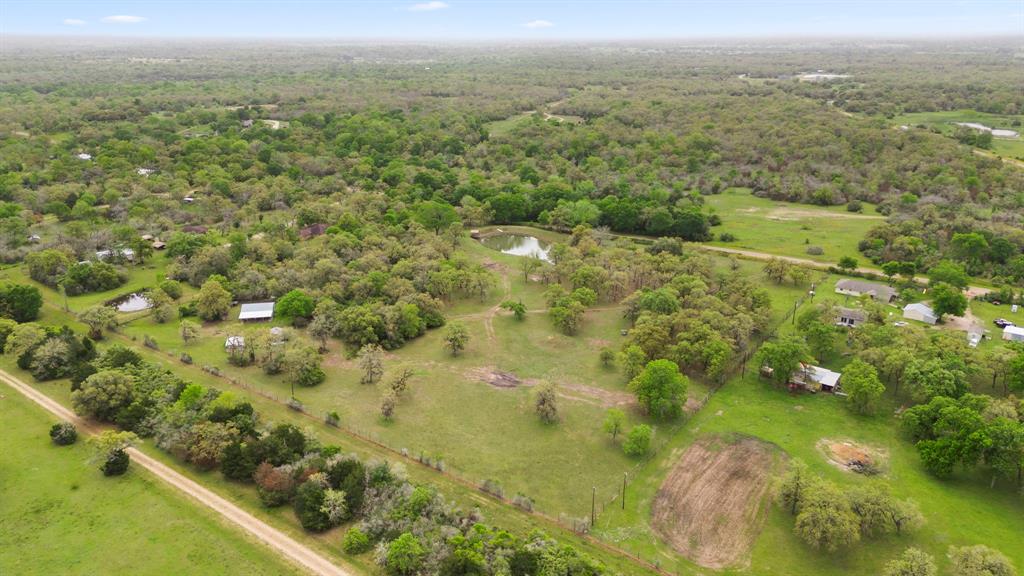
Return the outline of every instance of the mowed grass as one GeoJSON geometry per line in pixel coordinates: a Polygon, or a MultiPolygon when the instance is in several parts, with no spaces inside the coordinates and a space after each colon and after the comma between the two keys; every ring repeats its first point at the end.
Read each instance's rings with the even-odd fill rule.
{"type": "MultiPolygon", "coordinates": [[[[916,534],[868,539],[847,550],[832,554],[812,550],[793,534],[793,517],[773,504],[768,510],[764,529],[751,552],[751,563],[757,574],[814,575],[820,574],[879,575],[883,564],[909,546],[917,546],[934,555],[942,568],[948,568],[947,549],[950,545],[986,544],[1002,551],[1019,567],[1024,565],[1024,547],[1019,536],[1024,532],[1024,504],[1005,480],[990,489],[988,479],[960,473],[950,480],[936,480],[922,468],[914,446],[902,436],[890,409],[874,417],[861,417],[849,412],[840,397],[829,395],[792,395],[771,385],[750,372],[725,385],[671,442],[670,446],[632,478],[626,493],[626,510],[620,510],[619,501],[609,506],[599,520],[596,534],[648,559],[658,559],[671,571],[690,573],[697,567],[676,554],[653,534],[648,525],[653,497],[681,451],[703,434],[747,434],[773,444],[792,458],[804,460],[814,472],[844,488],[875,482],[887,485],[898,498],[915,500],[927,522],[916,534]],[[884,475],[870,478],[842,471],[828,463],[816,445],[821,438],[850,440],[882,449],[889,455],[884,475]]],[[[723,572],[730,575],[750,572],[739,568],[723,572]]]]}
{"type": "Polygon", "coordinates": [[[6,429],[0,440],[0,552],[0,573],[13,575],[90,574],[294,574],[301,573],[271,551],[142,470],[132,467],[124,477],[104,478],[83,439],[71,447],[57,447],[51,444],[47,431],[56,420],[6,385],[0,388],[0,418],[6,429]]]}
{"type": "MultiPolygon", "coordinates": [[[[946,135],[952,136],[957,128],[955,122],[968,122],[982,124],[991,128],[1013,130],[1020,133],[1024,130],[1024,115],[1002,115],[992,114],[970,110],[923,112],[903,114],[895,117],[892,121],[895,126],[906,125],[912,127],[923,126],[927,128],[937,130],[946,135]]],[[[1019,137],[1014,139],[1000,138],[994,138],[991,150],[1001,156],[1019,159],[1024,159],[1024,139],[1019,137]]]]}
{"type": "Polygon", "coordinates": [[[845,255],[864,260],[857,250],[858,242],[863,239],[869,230],[885,222],[885,217],[876,213],[873,205],[864,203],[862,213],[849,213],[844,206],[823,207],[776,201],[754,196],[748,188],[730,188],[719,194],[704,197],[706,203],[722,220],[722,224],[712,229],[716,239],[708,244],[736,249],[742,249],[813,260],[833,264],[845,255]],[[806,252],[809,245],[823,248],[823,255],[811,255],[806,252]],[[735,242],[723,242],[718,239],[723,232],[737,237],[735,242]]]}

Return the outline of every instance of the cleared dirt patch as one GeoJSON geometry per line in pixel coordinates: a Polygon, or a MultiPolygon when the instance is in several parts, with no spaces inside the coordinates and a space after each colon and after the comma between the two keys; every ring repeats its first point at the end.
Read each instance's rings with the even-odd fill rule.
{"type": "Polygon", "coordinates": [[[514,388],[525,383],[512,373],[490,368],[481,367],[472,369],[467,372],[467,376],[471,379],[477,380],[498,388],[514,388]]]}
{"type": "Polygon", "coordinates": [[[885,454],[882,450],[846,440],[839,440],[822,438],[815,446],[823,453],[831,464],[843,470],[857,473],[872,474],[879,472],[886,460],[885,454]]]}
{"type": "Polygon", "coordinates": [[[846,212],[834,212],[823,210],[813,210],[794,208],[775,208],[766,217],[770,219],[787,221],[808,218],[858,219],[877,220],[884,220],[885,216],[877,215],[858,214],[846,212]]]}
{"type": "Polygon", "coordinates": [[[701,566],[714,569],[745,564],[749,561],[749,550],[763,525],[766,494],[780,459],[772,445],[751,437],[722,438],[706,437],[695,441],[680,457],[657,493],[652,508],[652,528],[677,551],[701,566]]]}

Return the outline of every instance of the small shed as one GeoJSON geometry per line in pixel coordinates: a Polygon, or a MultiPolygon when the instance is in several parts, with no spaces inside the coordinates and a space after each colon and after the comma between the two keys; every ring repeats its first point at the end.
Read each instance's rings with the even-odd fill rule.
{"type": "Polygon", "coordinates": [[[479,230],[477,229],[471,229],[470,232],[470,237],[473,239],[479,240],[481,238],[481,234],[479,230]]]}
{"type": "Polygon", "coordinates": [[[29,243],[37,243],[41,242],[41,237],[37,234],[30,234],[27,239],[29,243]]]}
{"type": "Polygon", "coordinates": [[[257,303],[242,304],[238,318],[240,321],[252,321],[269,320],[273,318],[274,302],[263,302],[257,303]]]}
{"type": "Polygon", "coordinates": [[[915,320],[934,325],[938,321],[938,317],[932,308],[923,303],[913,303],[905,306],[903,310],[903,317],[908,319],[915,320]]]}
{"type": "Polygon", "coordinates": [[[118,249],[108,249],[100,250],[95,253],[97,260],[104,261],[111,259],[122,259],[130,262],[134,261],[135,255],[134,250],[130,248],[120,248],[118,249]]]}
{"type": "Polygon", "coordinates": [[[1024,327],[1012,325],[1005,327],[1003,331],[1003,340],[1015,342],[1024,342],[1024,327]]]}
{"type": "Polygon", "coordinates": [[[138,175],[143,176],[147,176],[154,173],[155,171],[154,169],[142,167],[138,167],[136,171],[138,175]]]}
{"type": "Polygon", "coordinates": [[[234,351],[238,351],[244,349],[245,344],[245,340],[243,336],[239,336],[228,336],[225,342],[225,349],[230,352],[234,351]]]}
{"type": "Polygon", "coordinates": [[[152,248],[155,250],[161,250],[165,249],[166,245],[166,243],[160,240],[154,240],[152,243],[152,248]]]}
{"type": "Polygon", "coordinates": [[[86,161],[92,160],[92,155],[84,152],[76,155],[77,158],[81,160],[86,161]]]}
{"type": "Polygon", "coordinates": [[[193,203],[196,199],[192,196],[190,195],[183,197],[183,202],[189,204],[193,203]]]}
{"type": "Polygon", "coordinates": [[[825,368],[804,363],[801,363],[801,368],[795,372],[791,378],[791,384],[813,391],[833,392],[837,391],[842,374],[825,368]]]}
{"type": "Polygon", "coordinates": [[[140,238],[144,241],[151,241],[155,238],[150,234],[142,234],[140,238]]]}
{"type": "Polygon", "coordinates": [[[300,229],[299,236],[303,241],[324,234],[327,228],[327,225],[322,223],[317,223],[300,229]]]}
{"type": "Polygon", "coordinates": [[[968,346],[972,348],[976,348],[980,343],[982,339],[983,335],[977,332],[968,332],[968,346]]]}

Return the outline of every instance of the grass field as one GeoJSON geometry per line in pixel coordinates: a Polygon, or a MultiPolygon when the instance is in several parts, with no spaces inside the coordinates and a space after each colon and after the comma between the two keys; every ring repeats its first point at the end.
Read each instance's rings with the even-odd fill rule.
{"type": "Polygon", "coordinates": [[[223,523],[220,519],[139,469],[131,468],[125,477],[104,478],[95,463],[89,462],[90,450],[82,440],[70,447],[56,447],[49,441],[48,428],[54,421],[45,412],[6,386],[0,386],[0,419],[7,427],[0,441],[0,563],[0,573],[13,575],[88,574],[225,574],[236,573],[276,575],[301,573],[262,545],[245,537],[242,532],[223,523]]]}
{"type": "MultiPolygon", "coordinates": [[[[911,113],[897,116],[891,120],[895,126],[905,125],[913,127],[921,125],[927,128],[937,130],[946,135],[952,135],[957,127],[954,123],[959,122],[969,122],[982,124],[992,128],[1010,129],[1020,133],[1024,124],[1024,115],[998,115],[979,112],[972,110],[960,110],[956,111],[926,112],[911,113]]],[[[991,150],[997,155],[1024,160],[1024,139],[1020,137],[1014,139],[994,138],[991,150]]]]}
{"type": "MultiPolygon", "coordinates": [[[[720,390],[671,442],[670,448],[640,470],[627,489],[625,511],[616,503],[609,505],[598,523],[598,535],[649,557],[661,557],[669,570],[689,573],[695,565],[674,555],[648,528],[652,499],[681,450],[707,434],[747,434],[773,444],[793,458],[805,460],[814,472],[845,487],[870,482],[885,482],[897,497],[914,499],[928,522],[916,534],[900,537],[892,536],[863,541],[848,551],[832,554],[811,550],[792,533],[793,517],[773,506],[768,510],[765,527],[750,555],[758,574],[816,575],[823,574],[877,575],[884,563],[912,544],[934,554],[941,566],[949,565],[945,557],[947,546],[983,543],[1005,552],[1017,566],[1024,566],[1024,547],[1020,546],[1020,534],[1024,532],[1024,505],[1009,486],[999,485],[990,490],[987,480],[959,475],[947,481],[936,480],[924,471],[914,448],[898,431],[894,418],[885,409],[876,417],[859,417],[847,410],[839,397],[828,395],[793,395],[775,388],[752,374],[733,380],[720,390]],[[844,472],[829,464],[815,446],[821,438],[849,439],[888,451],[887,472],[877,479],[844,472]]],[[[743,570],[726,570],[726,574],[750,573],[743,570]]]]}
{"type": "Polygon", "coordinates": [[[722,224],[712,229],[717,238],[709,244],[737,249],[745,249],[792,257],[804,258],[833,264],[845,255],[864,260],[857,250],[857,245],[870,229],[885,222],[885,217],[876,213],[873,205],[865,204],[861,214],[848,213],[844,206],[821,207],[785,202],[779,202],[753,196],[748,188],[730,188],[719,194],[704,197],[706,203],[722,220],[722,224]],[[723,242],[716,240],[721,233],[730,233],[738,239],[733,242],[723,242]],[[806,252],[809,245],[823,248],[823,255],[811,255],[806,252]]]}

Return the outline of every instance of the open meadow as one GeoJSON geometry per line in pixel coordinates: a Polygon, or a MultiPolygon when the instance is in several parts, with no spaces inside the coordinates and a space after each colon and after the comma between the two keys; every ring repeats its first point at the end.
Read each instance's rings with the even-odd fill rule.
{"type": "Polygon", "coordinates": [[[48,435],[49,426],[57,421],[9,387],[0,386],[0,418],[8,428],[0,440],[0,533],[0,573],[26,575],[122,573],[160,575],[181,573],[215,575],[243,572],[256,575],[297,574],[301,573],[269,550],[145,472],[133,467],[123,478],[103,478],[84,439],[68,447],[53,446],[48,435]]]}

